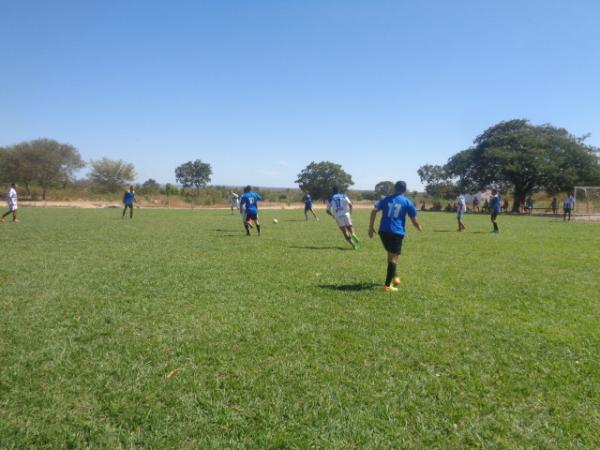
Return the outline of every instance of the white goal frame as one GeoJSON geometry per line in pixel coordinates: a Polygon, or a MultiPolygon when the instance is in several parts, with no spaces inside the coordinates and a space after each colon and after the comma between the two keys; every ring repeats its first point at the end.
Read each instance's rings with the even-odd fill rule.
{"type": "Polygon", "coordinates": [[[575,200],[574,215],[581,216],[600,216],[600,186],[574,186],[573,195],[575,200]]]}

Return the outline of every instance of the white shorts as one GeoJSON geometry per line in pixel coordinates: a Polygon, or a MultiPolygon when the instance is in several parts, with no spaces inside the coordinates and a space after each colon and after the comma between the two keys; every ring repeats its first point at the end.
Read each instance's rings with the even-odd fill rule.
{"type": "Polygon", "coordinates": [[[341,216],[336,216],[335,219],[339,227],[352,226],[352,224],[351,217],[349,213],[347,213],[341,216]]]}
{"type": "Polygon", "coordinates": [[[8,208],[10,212],[13,212],[17,210],[17,204],[8,204],[8,208]]]}

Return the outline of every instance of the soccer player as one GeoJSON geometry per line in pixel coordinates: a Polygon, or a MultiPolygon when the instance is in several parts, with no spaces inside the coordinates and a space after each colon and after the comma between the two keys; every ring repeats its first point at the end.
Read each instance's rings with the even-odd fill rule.
{"type": "Polygon", "coordinates": [[[240,205],[239,204],[239,195],[236,193],[232,191],[230,196],[231,206],[231,215],[233,215],[233,211],[236,210],[236,211],[239,210],[240,205]]]}
{"type": "Polygon", "coordinates": [[[571,212],[575,205],[575,200],[573,196],[574,195],[569,194],[564,200],[563,205],[563,209],[564,213],[563,218],[564,221],[567,221],[567,215],[569,222],[571,219],[571,212]]]}
{"type": "Polygon", "coordinates": [[[463,191],[457,198],[457,205],[456,209],[457,213],[458,231],[461,232],[466,228],[463,222],[464,216],[467,210],[466,200],[463,191]]]}
{"type": "Polygon", "coordinates": [[[17,191],[16,193],[17,184],[12,182],[10,187],[7,192],[7,201],[8,211],[0,217],[0,222],[4,222],[6,217],[12,213],[13,218],[13,222],[16,223],[20,221],[17,218],[17,191]]]}
{"type": "Polygon", "coordinates": [[[352,218],[351,220],[352,204],[349,198],[344,194],[339,192],[338,188],[334,186],[332,194],[329,200],[326,212],[336,220],[337,224],[345,239],[355,250],[358,250],[360,246],[360,241],[353,231],[352,218]]]}
{"type": "Polygon", "coordinates": [[[499,233],[499,228],[497,224],[497,217],[501,210],[501,198],[496,189],[492,189],[492,196],[488,203],[488,207],[491,214],[491,221],[493,225],[493,233],[499,233]]]}
{"type": "Polygon", "coordinates": [[[133,215],[133,202],[137,203],[136,196],[136,194],[133,186],[130,186],[129,190],[124,193],[123,199],[122,201],[124,205],[124,207],[122,215],[122,220],[123,218],[124,220],[127,209],[129,208],[130,212],[130,219],[132,219],[133,215]]]}
{"type": "Polygon", "coordinates": [[[252,221],[256,226],[258,235],[260,236],[260,224],[258,218],[258,202],[263,200],[262,198],[258,193],[252,192],[251,186],[246,186],[244,189],[244,193],[240,199],[240,211],[243,217],[243,221],[247,236],[250,236],[250,230],[252,227],[252,221]]]}
{"type": "Polygon", "coordinates": [[[308,221],[308,212],[310,211],[316,220],[316,221],[320,221],[316,214],[313,210],[312,198],[309,192],[306,192],[306,194],[303,198],[303,200],[305,204],[304,210],[305,220],[308,221]]]}
{"type": "Polygon", "coordinates": [[[369,228],[368,234],[371,239],[375,233],[374,224],[378,212],[382,210],[382,217],[380,222],[379,231],[380,238],[388,256],[388,260],[387,273],[384,288],[385,292],[398,291],[396,286],[400,284],[400,279],[397,274],[397,266],[398,258],[401,253],[402,245],[406,231],[405,227],[406,215],[410,217],[412,223],[419,231],[423,230],[416,216],[417,212],[415,206],[412,201],[404,196],[406,189],[406,183],[403,181],[398,181],[395,185],[395,193],[378,201],[371,212],[369,228]]]}

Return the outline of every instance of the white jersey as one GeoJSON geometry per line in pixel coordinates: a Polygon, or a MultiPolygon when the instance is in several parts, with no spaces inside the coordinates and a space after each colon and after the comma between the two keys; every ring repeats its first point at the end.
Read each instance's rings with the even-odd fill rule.
{"type": "Polygon", "coordinates": [[[352,204],[349,198],[344,194],[335,194],[330,198],[328,206],[329,210],[333,216],[338,217],[342,217],[350,214],[350,208],[352,204]]]}
{"type": "Polygon", "coordinates": [[[8,206],[10,210],[14,210],[17,209],[17,193],[15,189],[11,187],[8,192],[7,195],[7,200],[8,206]]]}
{"type": "Polygon", "coordinates": [[[238,194],[234,193],[232,193],[231,196],[231,206],[234,208],[239,208],[239,198],[238,194]]]}
{"type": "Polygon", "coordinates": [[[461,194],[457,198],[457,211],[458,213],[462,213],[466,212],[467,209],[465,196],[461,194]]]}

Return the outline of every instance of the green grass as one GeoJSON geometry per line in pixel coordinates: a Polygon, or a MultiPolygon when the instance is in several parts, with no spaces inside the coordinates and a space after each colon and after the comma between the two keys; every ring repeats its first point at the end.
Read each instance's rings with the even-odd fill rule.
{"type": "Polygon", "coordinates": [[[263,237],[245,237],[239,218],[226,211],[136,210],[134,221],[121,221],[119,210],[22,209],[21,223],[0,225],[3,261],[0,267],[0,448],[558,448],[600,448],[600,224],[568,223],[548,218],[500,216],[501,235],[491,235],[487,216],[466,216],[467,232],[456,234],[453,214],[423,213],[424,233],[410,229],[398,269],[403,281],[398,293],[381,292],[387,263],[379,240],[366,238],[368,211],[356,212],[355,225],[364,247],[358,252],[350,251],[331,218],[305,224],[301,211],[263,211],[263,237]],[[180,369],[171,379],[165,374],[180,369]]]}

